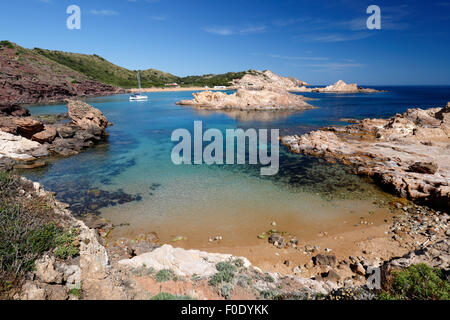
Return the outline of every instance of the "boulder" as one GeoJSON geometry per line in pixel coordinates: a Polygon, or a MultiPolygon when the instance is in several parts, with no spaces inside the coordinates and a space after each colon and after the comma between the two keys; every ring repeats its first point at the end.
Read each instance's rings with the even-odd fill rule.
{"type": "Polygon", "coordinates": [[[314,257],[313,258],[314,265],[319,266],[328,266],[333,267],[336,265],[337,261],[337,260],[336,256],[332,255],[329,255],[319,254],[314,257]]]}
{"type": "Polygon", "coordinates": [[[55,128],[47,126],[45,126],[44,130],[40,132],[33,135],[32,138],[33,141],[36,141],[42,144],[47,143],[52,143],[55,138],[57,134],[57,132],[55,128]]]}
{"type": "Polygon", "coordinates": [[[81,101],[67,99],[68,114],[74,124],[81,128],[81,129],[86,130],[95,135],[103,135],[105,131],[109,124],[106,118],[101,111],[93,107],[88,104],[81,101]]]}

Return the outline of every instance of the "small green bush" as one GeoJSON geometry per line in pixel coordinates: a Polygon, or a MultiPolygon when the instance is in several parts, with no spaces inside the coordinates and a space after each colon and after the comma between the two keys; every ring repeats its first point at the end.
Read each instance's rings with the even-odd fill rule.
{"type": "Polygon", "coordinates": [[[234,273],[229,271],[219,271],[210,278],[209,284],[212,286],[217,286],[222,283],[229,283],[233,281],[234,277],[234,273]]]}
{"type": "Polygon", "coordinates": [[[450,284],[444,278],[441,270],[433,268],[425,264],[414,264],[401,271],[394,271],[394,279],[391,288],[387,291],[383,292],[379,295],[379,299],[384,300],[450,300],[450,284]]]}
{"type": "Polygon", "coordinates": [[[162,292],[152,297],[151,300],[195,300],[195,299],[189,296],[185,295],[181,296],[177,295],[173,295],[169,293],[165,292],[162,292]]]}
{"type": "Polygon", "coordinates": [[[4,40],[5,41],[0,41],[0,49],[2,49],[4,47],[11,49],[15,48],[14,47],[14,46],[10,41],[4,40]]]}
{"type": "Polygon", "coordinates": [[[69,232],[61,233],[55,238],[55,242],[57,247],[55,251],[55,256],[62,259],[66,259],[71,258],[79,254],[79,248],[75,243],[78,233],[74,228],[69,232]]]}
{"type": "Polygon", "coordinates": [[[68,294],[71,295],[75,296],[76,297],[80,300],[82,299],[82,289],[74,288],[73,288],[69,290],[68,294]]]}
{"type": "Polygon", "coordinates": [[[237,271],[237,267],[234,265],[227,262],[220,262],[216,264],[216,268],[219,272],[221,271],[225,271],[233,273],[237,271]]]}
{"type": "Polygon", "coordinates": [[[164,282],[169,281],[174,279],[175,275],[173,271],[168,269],[164,269],[159,271],[158,271],[155,276],[155,280],[158,282],[164,282]]]}

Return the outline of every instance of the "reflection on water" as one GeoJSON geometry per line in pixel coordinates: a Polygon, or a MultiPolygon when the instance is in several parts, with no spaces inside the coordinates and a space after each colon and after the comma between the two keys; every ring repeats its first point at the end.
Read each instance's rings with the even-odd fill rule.
{"type": "Polygon", "coordinates": [[[216,111],[208,110],[204,110],[194,109],[195,113],[202,117],[207,117],[214,114],[223,114],[227,116],[240,122],[272,122],[275,120],[281,120],[302,112],[303,111],[252,111],[230,110],[220,110],[216,111]]]}
{"type": "MultiPolygon", "coordinates": [[[[373,201],[386,199],[386,195],[366,179],[350,174],[345,166],[327,163],[315,158],[291,154],[282,147],[280,151],[280,172],[274,177],[260,177],[258,166],[223,165],[219,166],[193,165],[174,166],[170,156],[174,144],[170,139],[172,131],[178,128],[185,128],[192,131],[194,120],[202,120],[204,129],[253,128],[280,129],[281,134],[303,133],[325,125],[340,124],[340,118],[354,118],[388,116],[403,111],[410,105],[421,107],[443,105],[447,99],[446,90],[440,88],[410,89],[401,87],[388,89],[387,93],[353,95],[349,96],[309,94],[318,99],[314,104],[320,108],[298,112],[205,112],[175,105],[176,101],[191,98],[191,92],[150,93],[148,102],[130,103],[127,95],[88,99],[87,102],[100,109],[115,125],[107,130],[110,134],[107,141],[76,156],[52,161],[47,167],[22,172],[28,177],[40,182],[47,188],[56,192],[59,199],[69,203],[77,214],[100,213],[117,224],[128,222],[133,229],[156,229],[164,233],[178,225],[185,226],[194,235],[200,223],[205,227],[209,224],[220,223],[219,232],[235,232],[247,222],[250,226],[257,219],[283,219],[299,226],[307,219],[328,219],[359,208],[370,209],[373,201]]],[[[62,105],[31,107],[32,114],[63,113],[67,109],[62,105]]]]}

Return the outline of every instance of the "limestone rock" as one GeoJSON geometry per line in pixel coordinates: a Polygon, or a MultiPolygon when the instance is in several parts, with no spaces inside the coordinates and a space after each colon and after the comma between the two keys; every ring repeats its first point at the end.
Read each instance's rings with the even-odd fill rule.
{"type": "Polygon", "coordinates": [[[49,284],[61,284],[63,279],[63,274],[55,269],[55,257],[53,256],[45,255],[35,262],[35,275],[41,282],[49,284]]]}
{"type": "MultiPolygon", "coordinates": [[[[229,262],[235,259],[232,255],[226,254],[221,254],[209,253],[197,250],[187,250],[180,248],[174,248],[167,244],[153,251],[128,259],[119,261],[120,264],[135,268],[141,267],[145,264],[148,268],[152,267],[156,270],[168,269],[173,270],[176,275],[183,276],[191,276],[195,274],[199,276],[211,276],[217,272],[215,265],[219,262],[225,261],[229,262]]],[[[251,266],[250,262],[245,258],[239,257],[244,263],[244,267],[248,268],[251,266]]]]}

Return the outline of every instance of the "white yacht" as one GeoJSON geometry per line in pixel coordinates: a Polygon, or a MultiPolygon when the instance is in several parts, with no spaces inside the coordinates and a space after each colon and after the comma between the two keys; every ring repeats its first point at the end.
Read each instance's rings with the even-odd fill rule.
{"type": "Polygon", "coordinates": [[[139,93],[132,94],[129,99],[131,100],[129,101],[144,101],[148,100],[148,96],[142,94],[142,91],[140,77],[140,73],[138,70],[138,76],[137,74],[139,89],[139,93]]]}

